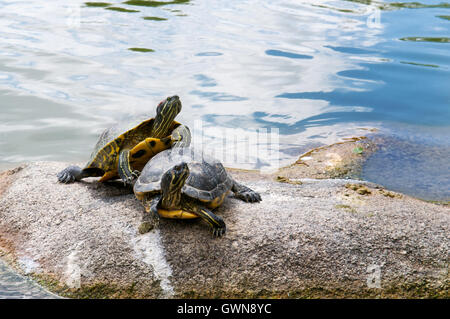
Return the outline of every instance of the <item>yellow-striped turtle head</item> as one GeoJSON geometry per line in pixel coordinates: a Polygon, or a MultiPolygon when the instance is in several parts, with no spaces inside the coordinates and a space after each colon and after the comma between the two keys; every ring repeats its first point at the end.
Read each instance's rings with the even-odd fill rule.
{"type": "Polygon", "coordinates": [[[180,204],[182,189],[190,173],[187,163],[183,162],[180,164],[176,165],[164,173],[161,180],[161,190],[163,195],[162,199],[163,203],[163,207],[176,207],[180,204]]]}
{"type": "Polygon", "coordinates": [[[179,97],[175,95],[175,96],[168,97],[164,100],[160,102],[158,106],[157,106],[155,119],[153,125],[152,133],[152,137],[159,138],[165,137],[170,134],[169,129],[175,118],[181,110],[182,106],[179,97]]]}

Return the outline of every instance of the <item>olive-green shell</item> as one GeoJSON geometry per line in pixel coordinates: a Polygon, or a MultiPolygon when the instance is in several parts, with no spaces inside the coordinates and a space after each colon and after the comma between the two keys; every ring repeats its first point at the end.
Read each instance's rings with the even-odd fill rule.
{"type": "Polygon", "coordinates": [[[187,163],[189,168],[190,173],[182,189],[182,193],[192,198],[206,202],[210,202],[221,197],[231,189],[233,182],[223,166],[219,161],[210,156],[196,150],[192,148],[175,148],[166,150],[154,156],[146,165],[142,171],[140,176],[134,186],[134,191],[137,195],[147,193],[161,193],[161,178],[166,171],[183,162],[187,163]]]}
{"type": "MultiPolygon", "coordinates": [[[[152,127],[153,129],[154,118],[147,119],[143,120],[139,118],[135,118],[127,121],[123,121],[105,130],[101,135],[95,146],[90,158],[84,169],[93,168],[101,168],[104,172],[116,169],[116,164],[120,151],[124,149],[131,149],[146,138],[151,137],[152,127]]],[[[172,130],[180,124],[174,120],[167,135],[169,135],[172,130]]]]}

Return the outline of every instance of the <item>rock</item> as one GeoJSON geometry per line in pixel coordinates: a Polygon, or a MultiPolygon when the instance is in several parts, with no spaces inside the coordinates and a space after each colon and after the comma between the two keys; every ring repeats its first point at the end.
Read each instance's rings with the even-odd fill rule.
{"type": "Polygon", "coordinates": [[[366,159],[376,151],[378,147],[378,139],[374,138],[367,139],[365,136],[349,138],[331,145],[325,145],[312,149],[298,157],[300,158],[294,163],[278,170],[279,177],[282,178],[294,179],[307,177],[319,179],[334,178],[353,178],[361,176],[362,165],[366,159]],[[361,149],[361,152],[355,152],[354,149],[361,149]]]}
{"type": "Polygon", "coordinates": [[[242,202],[231,195],[217,211],[227,224],[227,232],[223,238],[213,238],[209,227],[200,220],[161,220],[159,227],[143,235],[139,231],[143,209],[130,190],[117,183],[100,184],[93,179],[66,185],[57,182],[56,173],[65,167],[67,163],[41,162],[31,164],[14,172],[0,175],[0,185],[6,185],[0,195],[0,248],[4,259],[18,271],[36,280],[54,292],[67,297],[123,298],[222,297],[277,297],[286,298],[311,297],[449,297],[448,257],[450,232],[450,211],[448,207],[425,202],[405,196],[389,196],[377,185],[354,180],[328,179],[299,179],[300,183],[281,183],[270,177],[242,171],[233,173],[241,182],[262,194],[263,202],[255,204],[242,202]],[[364,186],[364,195],[357,193],[358,187],[347,188],[348,184],[364,186]]]}

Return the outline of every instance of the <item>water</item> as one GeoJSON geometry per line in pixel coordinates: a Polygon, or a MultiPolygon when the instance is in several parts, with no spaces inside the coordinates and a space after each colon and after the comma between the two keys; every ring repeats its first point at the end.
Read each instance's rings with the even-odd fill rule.
{"type": "Polygon", "coordinates": [[[383,140],[383,145],[366,161],[362,178],[384,185],[390,189],[428,200],[439,201],[448,201],[450,198],[450,155],[449,147],[442,147],[442,145],[433,141],[424,142],[418,145],[417,139],[411,139],[396,137],[395,138],[385,137],[383,140]]]}
{"type": "Polygon", "coordinates": [[[0,299],[36,299],[34,298],[42,299],[57,298],[59,297],[51,293],[39,286],[35,283],[29,279],[19,275],[15,273],[7,266],[0,259],[0,299]]]}
{"type": "Polygon", "coordinates": [[[359,0],[348,1],[296,0],[209,1],[205,0],[158,2],[152,1],[102,2],[21,0],[0,2],[0,168],[12,167],[21,162],[44,160],[86,162],[99,135],[104,128],[128,116],[145,113],[152,116],[158,100],[175,93],[181,97],[183,108],[178,120],[190,126],[197,138],[203,133],[203,143],[216,151],[228,166],[251,168],[271,167],[275,153],[282,164],[290,163],[301,153],[312,147],[335,142],[344,137],[368,134],[360,128],[377,128],[390,141],[380,153],[369,160],[364,172],[365,178],[422,198],[438,200],[448,199],[450,144],[450,31],[450,3],[437,1],[407,2],[359,0]],[[254,129],[265,129],[273,133],[275,138],[261,139],[254,129]],[[258,152],[248,152],[249,145],[261,146],[258,152]],[[261,152],[278,148],[280,152],[261,152]]]}

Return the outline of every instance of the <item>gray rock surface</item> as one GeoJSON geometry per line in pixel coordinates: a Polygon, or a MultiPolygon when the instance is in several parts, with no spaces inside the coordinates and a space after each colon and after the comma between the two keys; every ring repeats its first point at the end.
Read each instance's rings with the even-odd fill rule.
{"type": "Polygon", "coordinates": [[[0,194],[0,250],[7,261],[17,270],[37,280],[53,291],[68,297],[138,297],[159,298],[182,297],[291,297],[449,297],[449,271],[450,213],[448,206],[436,205],[391,192],[369,183],[341,179],[329,180],[302,179],[283,183],[249,172],[236,172],[237,179],[262,194],[263,202],[255,204],[242,202],[231,195],[217,211],[227,224],[228,231],[223,238],[213,238],[207,225],[199,220],[163,220],[159,228],[141,236],[138,231],[143,209],[130,190],[117,183],[99,184],[93,179],[67,185],[57,183],[56,173],[65,167],[66,163],[42,162],[31,164],[14,173],[0,175],[3,190],[0,194]]]}

